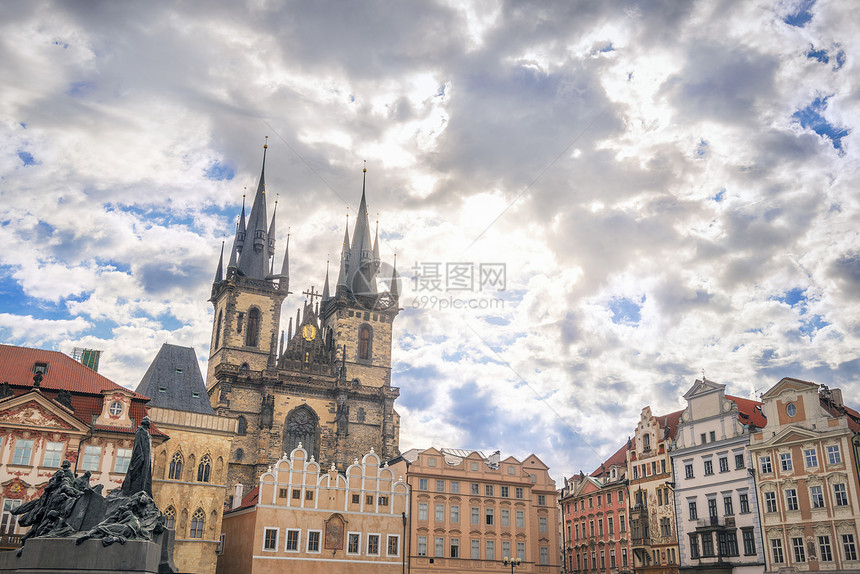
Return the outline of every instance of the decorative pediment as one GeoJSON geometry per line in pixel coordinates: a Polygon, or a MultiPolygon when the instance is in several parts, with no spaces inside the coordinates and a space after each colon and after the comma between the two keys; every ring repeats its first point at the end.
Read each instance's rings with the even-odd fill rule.
{"type": "Polygon", "coordinates": [[[725,386],[706,379],[702,380],[697,379],[693,385],[684,396],[684,399],[689,400],[697,396],[701,395],[725,390],[725,386]]]}
{"type": "Polygon", "coordinates": [[[795,399],[798,393],[813,391],[817,394],[818,384],[791,378],[784,378],[761,396],[762,401],[780,396],[784,394],[795,399]]]}
{"type": "Polygon", "coordinates": [[[0,408],[0,424],[24,428],[62,430],[66,432],[76,432],[85,433],[90,429],[61,406],[46,397],[40,392],[35,390],[3,402],[0,408]]]}
{"type": "Polygon", "coordinates": [[[801,443],[812,440],[816,440],[820,438],[818,434],[814,431],[797,426],[790,426],[761,444],[776,446],[784,444],[801,443]]]}

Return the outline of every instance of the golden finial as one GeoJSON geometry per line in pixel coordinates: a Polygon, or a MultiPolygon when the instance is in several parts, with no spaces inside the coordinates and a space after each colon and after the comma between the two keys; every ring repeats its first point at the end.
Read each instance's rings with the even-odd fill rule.
{"type": "Polygon", "coordinates": [[[364,164],[363,173],[366,173],[367,171],[366,166],[366,162],[367,164],[366,160],[362,160],[364,161],[364,164]]]}
{"type": "Polygon", "coordinates": [[[268,145],[267,147],[267,141],[269,136],[266,135],[265,137],[266,143],[264,143],[264,149],[267,149],[268,145]]]}

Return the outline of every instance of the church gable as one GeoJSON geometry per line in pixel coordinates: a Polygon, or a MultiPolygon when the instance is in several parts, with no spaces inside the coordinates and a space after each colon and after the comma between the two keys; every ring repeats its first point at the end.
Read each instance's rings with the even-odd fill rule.
{"type": "Polygon", "coordinates": [[[724,391],[726,386],[706,379],[701,380],[697,379],[693,385],[684,396],[684,399],[689,400],[699,396],[715,392],[724,391]]]}

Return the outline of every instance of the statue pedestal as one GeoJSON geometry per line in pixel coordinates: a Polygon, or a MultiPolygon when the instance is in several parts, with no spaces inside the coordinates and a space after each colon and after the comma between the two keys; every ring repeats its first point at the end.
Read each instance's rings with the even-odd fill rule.
{"type": "Polygon", "coordinates": [[[117,543],[104,547],[99,539],[90,539],[77,546],[74,538],[32,538],[26,540],[21,557],[16,557],[16,551],[0,552],[0,574],[59,574],[63,573],[76,574],[159,574],[160,564],[164,573],[176,570],[165,570],[163,564],[163,544],[173,542],[168,531],[164,531],[155,542],[135,540],[127,541],[124,545],[117,543]]]}

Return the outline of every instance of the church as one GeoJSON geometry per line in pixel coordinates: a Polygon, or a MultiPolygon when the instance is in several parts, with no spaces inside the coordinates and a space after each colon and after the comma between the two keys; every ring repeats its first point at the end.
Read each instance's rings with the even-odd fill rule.
{"type": "Polygon", "coordinates": [[[360,203],[351,240],[347,219],[336,282],[332,290],[327,269],[321,294],[312,288],[302,292],[307,297],[301,309],[282,326],[281,306],[290,292],[289,237],[281,258],[276,256],[276,212],[268,219],[265,174],[267,146],[264,146],[261,174],[248,217],[243,206],[225,268],[223,245],[211,292],[214,316],[206,382],[210,403],[218,415],[238,419],[238,434],[233,440],[228,465],[227,485],[242,485],[234,493],[249,492],[268,469],[297,447],[303,449],[324,468],[334,467],[342,472],[372,449],[384,460],[399,456],[399,416],[393,407],[400,390],[391,384],[392,327],[397,314],[399,293],[396,266],[383,266],[379,252],[378,225],[373,240],[367,213],[365,168],[360,203]],[[282,263],[276,273],[276,258],[282,263]]]}

